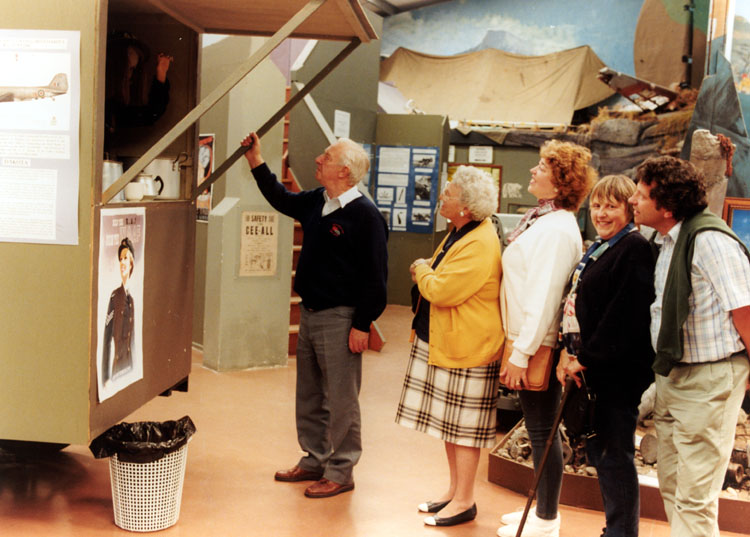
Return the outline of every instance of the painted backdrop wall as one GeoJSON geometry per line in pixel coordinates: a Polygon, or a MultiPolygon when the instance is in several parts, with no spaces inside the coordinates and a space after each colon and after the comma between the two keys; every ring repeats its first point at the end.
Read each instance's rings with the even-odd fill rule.
{"type": "Polygon", "coordinates": [[[495,48],[522,55],[540,55],[588,44],[609,67],[630,74],[634,74],[633,51],[633,39],[643,0],[456,0],[385,18],[382,38],[381,55],[388,56],[400,46],[433,55],[452,55],[487,48],[495,48]]]}
{"type": "Polygon", "coordinates": [[[735,6],[734,22],[731,53],[731,61],[746,127],[750,133],[750,2],[738,1],[735,6]]]}

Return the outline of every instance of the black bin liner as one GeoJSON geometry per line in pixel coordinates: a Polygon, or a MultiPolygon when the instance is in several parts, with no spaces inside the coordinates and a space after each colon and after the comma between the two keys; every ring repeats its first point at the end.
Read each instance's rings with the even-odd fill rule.
{"type": "Polygon", "coordinates": [[[106,458],[116,454],[121,462],[147,463],[156,461],[184,446],[196,430],[194,423],[187,415],[177,421],[120,423],[112,427],[93,440],[89,447],[96,458],[106,458]]]}

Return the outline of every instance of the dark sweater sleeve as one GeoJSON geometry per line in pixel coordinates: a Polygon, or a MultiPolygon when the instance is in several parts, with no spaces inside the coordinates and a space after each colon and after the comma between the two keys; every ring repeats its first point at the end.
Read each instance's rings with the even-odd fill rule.
{"type": "Polygon", "coordinates": [[[367,207],[366,216],[362,222],[359,236],[357,257],[358,263],[358,271],[362,277],[362,283],[353,318],[353,327],[361,331],[369,332],[371,322],[377,319],[384,310],[386,305],[386,291],[388,256],[387,251],[387,242],[388,230],[384,219],[370,203],[366,203],[367,207]]]}
{"type": "Polygon", "coordinates": [[[309,208],[312,198],[317,191],[305,191],[296,193],[288,191],[277,179],[265,162],[251,171],[262,194],[272,207],[281,213],[301,221],[305,210],[309,208]]]}
{"type": "Polygon", "coordinates": [[[631,385],[632,392],[642,392],[650,381],[650,366],[653,360],[653,351],[650,344],[650,306],[654,299],[653,275],[654,269],[653,257],[648,243],[639,236],[625,237],[612,251],[605,254],[583,274],[580,291],[576,304],[576,313],[580,311],[581,323],[582,347],[577,360],[589,370],[588,376],[597,384],[606,386],[611,381],[631,385]],[[599,275],[590,274],[587,282],[588,270],[596,271],[599,275]]]}
{"type": "Polygon", "coordinates": [[[154,77],[149,93],[148,112],[149,125],[155,123],[166,111],[170,98],[170,83],[168,78],[163,82],[161,82],[154,77]]]}

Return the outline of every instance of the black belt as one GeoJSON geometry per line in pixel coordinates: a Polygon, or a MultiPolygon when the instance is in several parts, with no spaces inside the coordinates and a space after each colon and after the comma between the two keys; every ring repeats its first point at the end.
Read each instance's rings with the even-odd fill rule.
{"type": "Polygon", "coordinates": [[[316,308],[312,308],[307,306],[302,303],[302,307],[307,311],[312,313],[317,312],[324,311],[324,310],[333,308],[335,306],[316,308]]]}

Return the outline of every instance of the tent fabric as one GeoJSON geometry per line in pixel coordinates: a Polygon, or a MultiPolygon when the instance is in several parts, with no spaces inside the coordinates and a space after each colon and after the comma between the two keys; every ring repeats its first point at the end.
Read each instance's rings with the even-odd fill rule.
{"type": "Polygon", "coordinates": [[[381,63],[380,81],[393,83],[406,97],[414,100],[414,106],[425,113],[447,115],[451,120],[485,121],[508,123],[570,124],[574,111],[597,103],[613,94],[613,90],[597,79],[597,72],[605,65],[587,45],[542,56],[524,56],[491,49],[452,56],[435,56],[400,48],[381,63]]]}

